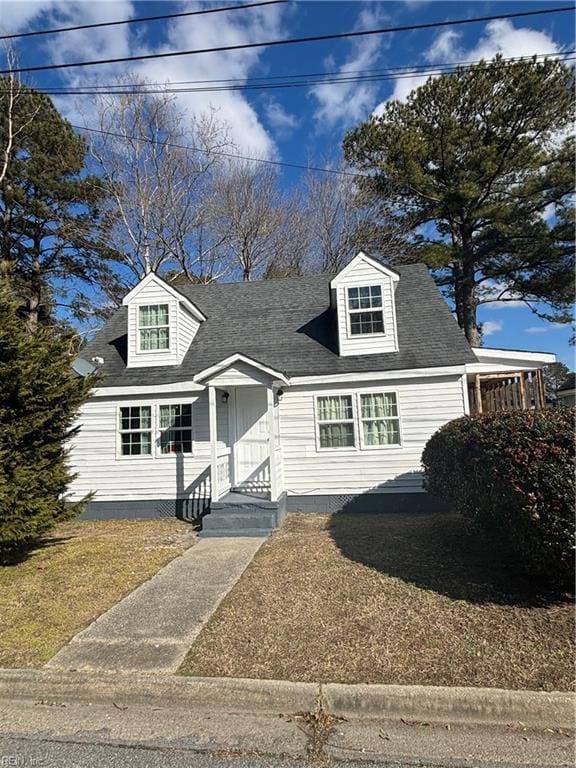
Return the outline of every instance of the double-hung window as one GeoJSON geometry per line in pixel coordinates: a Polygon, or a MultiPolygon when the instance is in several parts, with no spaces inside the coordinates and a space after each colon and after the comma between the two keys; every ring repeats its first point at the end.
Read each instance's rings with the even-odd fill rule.
{"type": "Polygon", "coordinates": [[[397,396],[395,392],[360,394],[360,411],[363,445],[367,447],[381,447],[393,445],[400,445],[400,425],[398,409],[397,396]]]}
{"type": "Polygon", "coordinates": [[[359,287],[351,287],[347,289],[349,324],[351,336],[380,334],[384,332],[382,289],[380,285],[359,287]]]}
{"type": "Polygon", "coordinates": [[[179,453],[192,453],[192,404],[182,404],[166,405],[162,404],[159,408],[160,438],[160,449],[162,454],[179,453]]]}
{"type": "Polygon", "coordinates": [[[330,396],[318,396],[317,401],[317,413],[319,436],[319,448],[339,448],[355,446],[354,409],[352,395],[332,395],[330,396]]]}
{"type": "Polygon", "coordinates": [[[169,350],[170,346],[169,309],[169,304],[158,304],[156,305],[144,305],[138,307],[138,319],[139,351],[150,351],[169,350]]]}
{"type": "Polygon", "coordinates": [[[131,456],[152,455],[152,421],[151,406],[130,406],[128,407],[120,407],[119,412],[120,422],[119,426],[120,436],[120,451],[122,456],[131,456]]]}

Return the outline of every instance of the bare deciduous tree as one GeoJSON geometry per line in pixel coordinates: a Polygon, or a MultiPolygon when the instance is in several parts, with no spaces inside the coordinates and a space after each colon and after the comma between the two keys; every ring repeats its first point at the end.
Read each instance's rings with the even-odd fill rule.
{"type": "Polygon", "coordinates": [[[207,200],[210,194],[212,175],[221,161],[218,151],[231,148],[226,127],[213,111],[187,121],[171,94],[146,94],[145,83],[132,79],[123,85],[138,85],[138,92],[100,97],[98,103],[99,133],[90,136],[90,151],[112,200],[106,222],[108,242],[117,254],[117,260],[128,269],[128,284],[152,271],[180,270],[190,279],[212,280],[220,275],[217,261],[218,250],[206,221],[207,200]]]}
{"type": "Polygon", "coordinates": [[[246,281],[269,274],[282,273],[288,271],[294,273],[297,256],[301,216],[295,199],[283,194],[279,188],[277,174],[273,168],[248,161],[233,160],[221,168],[214,185],[211,208],[211,226],[214,237],[222,243],[220,250],[225,253],[225,260],[235,262],[237,277],[246,281]]]}

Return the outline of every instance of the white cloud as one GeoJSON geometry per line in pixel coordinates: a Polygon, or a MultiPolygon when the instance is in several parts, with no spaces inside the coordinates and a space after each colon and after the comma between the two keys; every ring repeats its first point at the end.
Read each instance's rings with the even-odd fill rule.
{"type": "Polygon", "coordinates": [[[507,288],[506,284],[495,280],[486,280],[481,285],[478,292],[479,299],[483,302],[489,302],[490,309],[500,309],[521,307],[525,307],[525,302],[521,299],[519,294],[513,292],[507,288]]]}
{"type": "Polygon", "coordinates": [[[557,323],[548,323],[545,325],[531,326],[524,329],[525,333],[532,334],[544,334],[553,331],[570,330],[570,326],[565,324],[557,323]]]}
{"type": "Polygon", "coordinates": [[[294,114],[290,113],[273,97],[269,97],[264,104],[264,109],[267,121],[273,129],[275,129],[280,136],[288,136],[299,124],[298,118],[294,114]]]}
{"type": "MultiPolygon", "coordinates": [[[[506,58],[529,56],[540,54],[554,55],[560,52],[560,46],[548,35],[544,32],[524,27],[518,29],[508,20],[493,20],[487,24],[476,46],[467,50],[460,45],[461,33],[454,30],[445,30],[440,33],[429,48],[423,53],[423,57],[430,65],[460,62],[464,63],[477,61],[481,59],[490,60],[499,52],[506,58]]],[[[412,90],[424,84],[429,77],[415,74],[414,76],[396,79],[392,95],[374,109],[373,114],[381,115],[387,101],[394,100],[405,101],[412,90]]]]}
{"type": "MultiPolygon", "coordinates": [[[[316,102],[315,118],[320,127],[331,128],[340,123],[350,124],[366,117],[375,98],[378,88],[377,84],[351,82],[340,84],[321,84],[312,88],[309,93],[316,102]]],[[[367,69],[375,65],[384,47],[388,47],[390,43],[376,36],[354,40],[351,46],[351,50],[344,63],[336,71],[341,74],[367,69]]],[[[374,5],[365,8],[360,12],[355,25],[356,30],[366,29],[378,24],[384,17],[380,8],[374,5]]],[[[334,62],[329,58],[325,63],[328,70],[333,70],[334,62]]]]}
{"type": "Polygon", "coordinates": [[[495,334],[503,329],[503,321],[489,321],[482,322],[482,334],[485,336],[489,336],[495,334]]]}
{"type": "MultiPolygon", "coordinates": [[[[278,37],[287,32],[281,28],[285,14],[283,6],[266,6],[241,13],[219,14],[180,18],[164,25],[162,43],[153,45],[149,43],[146,25],[129,25],[61,34],[41,43],[47,62],[59,63],[72,60],[110,58],[152,53],[166,53],[180,50],[246,43],[278,37]]],[[[237,79],[240,84],[259,63],[263,48],[239,51],[197,55],[67,70],[60,70],[62,85],[74,86],[109,83],[128,73],[159,83],[209,79],[237,79]]],[[[214,106],[220,120],[228,124],[231,138],[242,153],[268,157],[276,155],[276,147],[273,139],[262,124],[256,111],[241,91],[178,93],[177,100],[189,115],[205,112],[214,106]]],[[[10,9],[11,24],[22,27],[43,13],[42,25],[69,25],[131,18],[135,12],[135,4],[129,0],[118,0],[72,3],[65,0],[39,0],[25,10],[10,9]]],[[[58,108],[74,123],[83,117],[88,120],[93,113],[94,106],[88,97],[80,103],[68,95],[55,100],[58,108]]],[[[7,6],[29,5],[9,2],[7,6]]],[[[191,3],[182,8],[192,10],[191,3]]]]}

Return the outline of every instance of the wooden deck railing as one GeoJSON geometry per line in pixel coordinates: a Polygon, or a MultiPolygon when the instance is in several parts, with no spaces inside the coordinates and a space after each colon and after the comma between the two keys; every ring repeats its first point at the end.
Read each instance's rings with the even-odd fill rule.
{"type": "Polygon", "coordinates": [[[538,370],[499,374],[476,374],[473,381],[469,383],[469,390],[470,410],[472,414],[495,412],[507,410],[523,410],[544,408],[546,404],[545,390],[542,371],[538,370]]]}

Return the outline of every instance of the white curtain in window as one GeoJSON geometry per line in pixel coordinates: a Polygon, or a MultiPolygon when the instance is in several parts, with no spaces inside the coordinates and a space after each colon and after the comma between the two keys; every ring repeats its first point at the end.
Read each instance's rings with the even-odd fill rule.
{"type": "Polygon", "coordinates": [[[395,393],[379,393],[373,394],[361,395],[362,411],[362,418],[372,418],[372,419],[396,417],[398,415],[397,408],[396,397],[395,393]]]}
{"type": "Polygon", "coordinates": [[[140,316],[140,327],[150,327],[168,325],[168,305],[151,305],[149,306],[142,306],[139,308],[140,316]]]}
{"type": "Polygon", "coordinates": [[[373,421],[363,421],[364,433],[364,441],[367,446],[375,446],[396,445],[400,443],[399,424],[398,420],[394,419],[389,420],[373,421]]]}
{"type": "Polygon", "coordinates": [[[352,396],[346,395],[344,396],[325,396],[318,398],[318,416],[320,421],[343,421],[353,418],[352,401],[352,396]]]}

